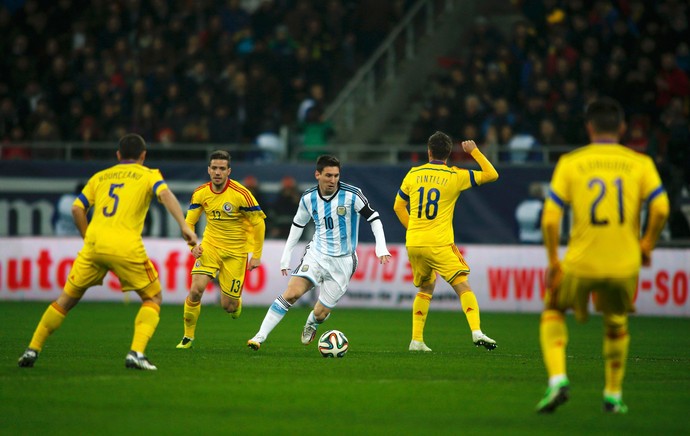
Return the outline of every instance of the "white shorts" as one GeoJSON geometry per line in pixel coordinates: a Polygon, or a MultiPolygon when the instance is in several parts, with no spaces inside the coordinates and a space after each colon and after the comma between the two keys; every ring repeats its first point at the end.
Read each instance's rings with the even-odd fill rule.
{"type": "Polygon", "coordinates": [[[322,304],[330,309],[334,308],[340,299],[346,292],[349,282],[357,267],[357,257],[355,252],[349,256],[336,257],[325,255],[317,251],[310,242],[306,247],[305,252],[298,266],[293,270],[292,275],[305,278],[312,282],[315,286],[320,285],[320,291],[318,299],[322,304]]]}

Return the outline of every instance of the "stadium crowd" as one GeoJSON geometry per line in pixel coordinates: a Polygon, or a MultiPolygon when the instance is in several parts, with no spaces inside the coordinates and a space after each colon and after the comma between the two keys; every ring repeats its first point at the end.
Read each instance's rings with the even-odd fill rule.
{"type": "MultiPolygon", "coordinates": [[[[546,145],[583,145],[587,140],[582,125],[583,106],[597,96],[607,95],[621,101],[627,113],[629,124],[626,145],[664,160],[688,163],[688,115],[690,107],[690,7],[687,2],[676,0],[517,0],[524,18],[516,23],[507,37],[483,17],[477,17],[467,36],[467,53],[442,59],[447,70],[437,77],[410,133],[409,144],[424,144],[429,131],[441,130],[457,137],[474,139],[484,144],[513,145],[518,149],[534,144],[546,145]]],[[[529,154],[514,154],[519,159],[529,158],[529,154]]],[[[559,153],[552,153],[554,161],[559,153]]]]}
{"type": "Polygon", "coordinates": [[[23,144],[36,141],[112,141],[129,131],[139,132],[147,141],[194,143],[210,142],[254,143],[259,133],[277,132],[281,125],[300,126],[310,133],[308,122],[320,123],[317,114],[339,86],[380,42],[408,6],[407,1],[347,0],[313,1],[309,0],[19,0],[0,2],[0,53],[0,135],[4,159],[36,157],[23,144]]]}

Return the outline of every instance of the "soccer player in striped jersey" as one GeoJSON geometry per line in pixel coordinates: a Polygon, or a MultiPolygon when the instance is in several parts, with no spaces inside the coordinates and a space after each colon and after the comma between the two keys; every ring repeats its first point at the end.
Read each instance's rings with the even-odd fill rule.
{"type": "Polygon", "coordinates": [[[453,144],[451,138],[443,132],[435,132],[427,141],[429,163],[411,169],[403,180],[394,204],[394,211],[406,230],[406,246],[413,275],[413,283],[418,289],[412,308],[412,338],[409,351],[432,351],[424,342],[423,332],[436,282],[437,273],[448,283],[458,295],[472,334],[473,344],[492,350],[496,348],[496,341],[485,335],[480,328],[480,313],[476,297],[471,288],[468,280],[470,269],[455,244],[452,220],[456,201],[462,191],[497,180],[499,174],[472,141],[462,141],[462,149],[474,158],[480,166],[481,171],[469,170],[447,165],[453,144]]]}
{"type": "Polygon", "coordinates": [[[603,314],[604,330],[603,349],[605,368],[605,385],[603,393],[603,409],[610,413],[627,413],[627,407],[622,400],[622,387],[629,344],[628,313],[634,311],[634,298],[641,264],[649,265],[652,251],[669,214],[669,202],[652,158],[618,144],[625,130],[623,110],[615,100],[603,98],[590,103],[585,114],[586,127],[591,143],[561,157],[555,168],[543,213],[542,228],[548,260],[544,306],[540,324],[540,340],[543,357],[549,378],[546,393],[535,409],[541,413],[551,413],[568,399],[569,381],[566,372],[566,350],[568,335],[564,315],[566,310],[573,308],[577,321],[587,321],[591,293],[595,309],[603,314]],[[560,226],[565,205],[571,206],[573,224],[566,253],[561,263],[558,252],[560,226]],[[644,234],[640,240],[640,208],[648,204],[648,221],[644,234]]]}
{"type": "Polygon", "coordinates": [[[135,291],[142,300],[142,305],[135,319],[132,345],[125,359],[125,367],[150,371],[158,369],[144,355],[145,348],[157,328],[162,297],[158,274],[148,257],[141,236],[147,211],[154,196],[163,204],[179,225],[183,236],[189,245],[196,246],[197,236],[186,225],[180,205],[158,170],[143,166],[146,153],[146,143],[140,135],[128,134],[120,138],[117,156],[120,163],[93,175],[72,205],[72,213],[77,227],[84,240],[84,246],[78,254],[69,274],[62,293],[46,310],[35,331],[29,346],[18,362],[20,367],[32,367],[47,338],[60,327],[67,314],[80,300],[89,287],[102,284],[107,271],[112,271],[119,279],[123,291],[135,291]],[[87,213],[91,208],[94,212],[91,221],[87,221],[87,213]]]}
{"type": "Polygon", "coordinates": [[[292,251],[309,221],[314,220],[315,233],[298,265],[293,271],[286,290],[270,306],[257,334],[246,343],[253,350],[258,349],[296,301],[315,286],[320,285],[320,293],[303,329],[301,339],[304,345],[311,343],[315,336],[318,326],[325,321],[346,291],[350,280],[357,267],[356,247],[358,242],[359,222],[361,216],[370,223],[375,239],[375,250],[381,264],[388,263],[391,256],[386,246],[384,231],[378,212],[373,210],[360,189],[340,181],[340,161],[332,156],[324,155],[317,159],[315,175],[317,186],[309,189],[302,195],[281,259],[280,265],[283,276],[288,276],[292,251]]]}
{"type": "Polygon", "coordinates": [[[203,212],[206,216],[206,225],[201,244],[192,248],[192,253],[197,259],[191,272],[192,282],[189,294],[185,301],[183,310],[184,336],[176,348],[187,349],[192,347],[201,308],[201,300],[206,287],[213,278],[218,276],[221,292],[221,306],[235,319],[241,315],[241,298],[246,271],[255,269],[260,265],[264,241],[266,216],[250,191],[238,182],[231,179],[230,153],[220,150],[211,154],[208,167],[210,182],[201,186],[194,191],[186,218],[187,223],[193,231],[203,212]]]}

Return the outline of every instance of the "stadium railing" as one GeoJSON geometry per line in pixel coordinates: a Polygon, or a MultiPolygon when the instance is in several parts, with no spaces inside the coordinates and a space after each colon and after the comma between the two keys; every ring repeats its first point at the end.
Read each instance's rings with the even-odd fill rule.
{"type": "Polygon", "coordinates": [[[406,60],[414,58],[417,53],[420,37],[434,33],[438,15],[461,5],[459,0],[419,0],[414,4],[364,65],[362,65],[338,96],[325,110],[324,118],[331,121],[335,127],[337,132],[351,132],[355,130],[358,113],[362,108],[372,108],[377,103],[377,89],[384,83],[394,79],[400,63],[406,60]]]}

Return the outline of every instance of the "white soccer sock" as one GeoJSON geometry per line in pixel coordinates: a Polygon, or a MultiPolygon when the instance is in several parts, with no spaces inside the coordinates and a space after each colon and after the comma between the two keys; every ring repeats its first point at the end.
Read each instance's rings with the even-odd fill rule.
{"type": "Polygon", "coordinates": [[[269,308],[262,323],[257,336],[262,336],[266,339],[271,331],[278,325],[292,305],[286,301],[282,296],[279,296],[272,304],[269,308]]]}

